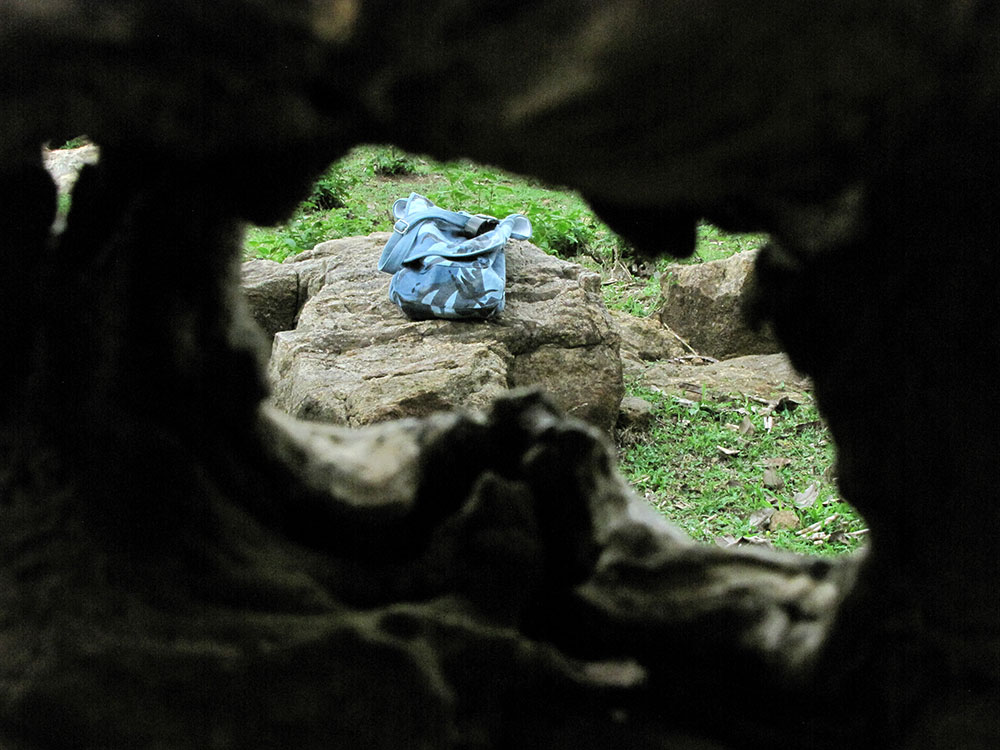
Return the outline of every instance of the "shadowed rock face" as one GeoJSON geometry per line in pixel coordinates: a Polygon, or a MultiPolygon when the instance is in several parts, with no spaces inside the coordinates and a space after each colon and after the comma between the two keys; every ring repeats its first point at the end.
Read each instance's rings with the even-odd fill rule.
{"type": "Polygon", "coordinates": [[[747,325],[745,311],[746,299],[750,294],[754,266],[758,251],[748,250],[724,259],[693,265],[676,264],[665,273],[661,282],[661,301],[659,317],[663,324],[682,337],[690,347],[701,354],[722,359],[753,354],[772,354],[780,351],[780,346],[765,328],[758,324],[753,327],[747,325]]]}
{"type": "Polygon", "coordinates": [[[789,0],[755,3],[435,2],[399,5],[378,0],[51,3],[0,3],[0,195],[0,309],[3,313],[0,428],[0,738],[10,747],[774,747],[995,747],[999,737],[1000,632],[996,426],[998,351],[998,9],[988,2],[842,2],[821,9],[789,0]],[[866,558],[831,562],[694,547],[645,508],[620,481],[602,439],[533,396],[499,400],[485,418],[449,415],[347,433],[263,410],[260,340],[235,293],[241,222],[272,222],[289,212],[319,170],[352,144],[379,139],[440,156],[469,156],[578,188],[611,224],[645,250],[689,253],[694,219],[773,233],[757,264],[755,315],[770,322],[797,368],[808,374],[838,443],[841,490],[869,519],[873,544],[866,558]],[[41,166],[40,143],[86,131],[101,147],[101,160],[79,176],[65,232],[52,237],[56,188],[41,166]],[[199,273],[161,273],[190,261],[196,250],[199,273]]]}

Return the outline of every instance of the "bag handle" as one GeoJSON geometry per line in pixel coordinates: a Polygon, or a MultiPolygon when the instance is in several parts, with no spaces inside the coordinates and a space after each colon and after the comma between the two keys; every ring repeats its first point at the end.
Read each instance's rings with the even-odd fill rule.
{"type": "Polygon", "coordinates": [[[491,253],[504,247],[510,238],[521,240],[529,239],[531,235],[530,222],[520,214],[513,214],[497,222],[493,228],[477,236],[468,238],[461,242],[455,243],[439,242],[413,250],[413,241],[407,245],[412,251],[408,254],[398,253],[399,263],[405,265],[429,256],[436,256],[451,260],[469,259],[476,256],[491,253]]]}
{"type": "Polygon", "coordinates": [[[378,270],[394,274],[407,262],[428,254],[439,254],[454,258],[464,257],[489,251],[493,248],[474,243],[457,252],[448,252],[442,248],[435,248],[436,253],[418,253],[411,256],[417,234],[410,231],[426,220],[441,220],[460,228],[470,239],[480,236],[484,226],[489,227],[489,232],[499,232],[498,245],[502,246],[509,236],[521,240],[528,240],[532,233],[530,221],[521,214],[511,214],[501,221],[486,215],[472,215],[466,212],[453,212],[440,208],[423,196],[414,192],[409,197],[396,200],[393,204],[392,213],[396,220],[392,234],[384,249],[378,264],[378,270]],[[420,208],[410,213],[411,207],[420,208]]]}

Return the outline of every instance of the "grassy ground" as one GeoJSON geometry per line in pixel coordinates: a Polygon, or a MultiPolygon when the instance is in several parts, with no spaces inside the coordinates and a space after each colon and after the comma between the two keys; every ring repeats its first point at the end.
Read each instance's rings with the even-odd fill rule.
{"type": "MultiPolygon", "coordinates": [[[[533,222],[533,243],[550,253],[596,264],[607,271],[628,255],[628,248],[597,218],[577,194],[468,162],[440,163],[378,146],[361,146],[331,167],[318,183],[312,195],[289,222],[277,228],[250,228],[246,242],[247,256],[281,260],[327,239],[391,230],[390,206],[395,199],[418,191],[445,208],[502,216],[517,212],[526,215],[533,222]]],[[[696,254],[690,262],[713,260],[762,243],[762,235],[728,235],[709,225],[701,225],[696,254]]]]}
{"type": "MultiPolygon", "coordinates": [[[[754,401],[692,404],[632,385],[628,390],[655,403],[654,428],[644,435],[622,435],[620,462],[623,473],[652,504],[696,539],[723,544],[764,543],[801,552],[838,553],[856,549],[864,539],[862,520],[838,497],[830,474],[834,458],[830,438],[813,404],[800,405],[793,411],[777,411],[754,401]],[[776,528],[797,523],[798,529],[776,528]]],[[[532,220],[534,243],[548,252],[587,265],[605,276],[604,295],[607,306],[644,317],[654,311],[659,293],[659,277],[668,261],[639,270],[626,247],[574,193],[466,162],[438,163],[383,147],[359,147],[329,169],[294,217],[280,227],[248,229],[244,256],[281,260],[327,239],[392,230],[390,208],[394,200],[416,191],[445,208],[502,216],[519,211],[532,220]]],[[[705,262],[762,245],[762,235],[731,235],[705,224],[699,226],[696,254],[689,262],[705,262]]]]}
{"type": "Polygon", "coordinates": [[[630,391],[654,403],[654,426],[648,434],[620,436],[620,463],[623,473],[647,500],[695,539],[721,544],[765,544],[801,552],[838,553],[854,550],[864,541],[863,521],[839,497],[834,483],[835,461],[833,444],[814,404],[798,404],[792,410],[751,400],[691,402],[634,386],[630,391]]]}

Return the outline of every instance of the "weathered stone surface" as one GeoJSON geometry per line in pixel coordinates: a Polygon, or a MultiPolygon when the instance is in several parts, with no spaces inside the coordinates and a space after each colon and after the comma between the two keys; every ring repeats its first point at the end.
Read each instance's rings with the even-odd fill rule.
{"type": "Polygon", "coordinates": [[[642,382],[651,361],[657,361],[682,356],[687,352],[682,343],[656,318],[640,318],[621,311],[611,311],[613,320],[621,338],[620,352],[622,361],[623,377],[626,383],[642,382]]]}
{"type": "Polygon", "coordinates": [[[710,364],[695,365],[682,362],[665,362],[653,363],[644,370],[642,377],[644,383],[661,390],[691,398],[725,397],[731,395],[752,396],[767,400],[775,400],[786,397],[801,403],[811,400],[811,383],[807,377],[796,371],[787,356],[781,353],[765,355],[748,355],[710,364]]]}
{"type": "Polygon", "coordinates": [[[374,268],[388,234],[376,234],[369,237],[328,241],[282,265],[296,275],[305,298],[296,328],[276,336],[270,366],[274,404],[296,416],[356,426],[406,416],[421,416],[454,408],[483,409],[510,387],[534,385],[545,390],[568,412],[609,431],[614,425],[623,391],[617,336],[600,296],[600,278],[579,266],[551,257],[527,243],[511,242],[507,249],[507,305],[502,315],[490,322],[411,321],[386,297],[390,277],[374,268]]]}
{"type": "Polygon", "coordinates": [[[1000,4],[973,0],[845,0],[822,8],[792,0],[754,5],[556,0],[502,4],[502,14],[469,2],[197,0],[0,3],[0,318],[0,391],[0,742],[12,748],[394,747],[993,748],[1000,744],[1000,647],[997,413],[1000,164],[995,142],[1000,126],[1000,4]],[[240,223],[285,218],[319,171],[350,144],[384,141],[444,157],[471,157],[577,189],[640,248],[689,252],[699,215],[735,229],[768,231],[775,241],[758,255],[756,314],[769,321],[797,367],[807,372],[838,445],[841,491],[868,519],[873,543],[865,558],[831,562],[756,551],[695,548],[632,499],[594,433],[528,401],[500,402],[488,420],[409,423],[415,449],[389,465],[420,472],[412,503],[393,481],[383,504],[329,480],[329,435],[259,413],[264,387],[235,291],[240,223]],[[100,163],[81,172],[65,233],[52,236],[57,189],[42,167],[40,144],[55,133],[88,133],[101,147],[100,163]],[[198,249],[199,273],[163,275],[163,266],[198,249]]]}
{"type": "Polygon", "coordinates": [[[785,529],[790,530],[794,530],[800,527],[801,523],[799,517],[794,511],[786,510],[777,510],[770,516],[770,529],[775,531],[785,529]]]}
{"type": "Polygon", "coordinates": [[[257,259],[243,263],[241,271],[241,287],[245,295],[251,315],[270,341],[278,331],[293,330],[301,306],[299,283],[299,275],[294,268],[269,260],[257,259]]]}
{"type": "Polygon", "coordinates": [[[688,342],[698,353],[721,359],[751,354],[769,354],[781,351],[781,347],[768,330],[752,330],[746,320],[745,306],[753,264],[758,254],[757,250],[748,250],[724,259],[693,265],[674,265],[662,274],[661,287],[662,303],[660,319],[688,342]]]}
{"type": "Polygon", "coordinates": [[[69,193],[74,185],[83,166],[90,164],[96,164],[99,158],[99,148],[94,144],[87,144],[76,148],[44,150],[43,156],[46,169],[52,176],[60,193],[69,193]]]}
{"type": "Polygon", "coordinates": [[[621,403],[617,425],[620,430],[629,429],[640,431],[647,430],[652,423],[653,404],[645,399],[633,396],[626,396],[621,403]]]}
{"type": "Polygon", "coordinates": [[[639,361],[649,361],[669,359],[689,353],[675,335],[656,318],[638,317],[621,311],[613,310],[611,314],[621,338],[621,352],[623,357],[639,361]]]}

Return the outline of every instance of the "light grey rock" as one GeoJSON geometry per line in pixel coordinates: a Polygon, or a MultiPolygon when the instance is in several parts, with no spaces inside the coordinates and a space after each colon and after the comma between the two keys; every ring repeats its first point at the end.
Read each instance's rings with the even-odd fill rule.
{"type": "Polygon", "coordinates": [[[252,317],[268,337],[273,337],[277,332],[294,328],[299,309],[299,276],[295,269],[277,262],[263,259],[255,259],[242,264],[241,283],[252,317]]]}
{"type": "Polygon", "coordinates": [[[795,370],[786,355],[780,353],[764,355],[749,355],[709,364],[691,364],[687,362],[661,362],[650,365],[642,374],[644,384],[664,391],[690,398],[737,395],[750,396],[768,400],[777,399],[784,396],[800,402],[810,399],[811,383],[808,378],[795,370]]]}
{"type": "Polygon", "coordinates": [[[77,148],[67,149],[44,149],[43,154],[43,160],[46,168],[53,178],[60,193],[70,193],[84,165],[96,164],[99,159],[100,153],[97,144],[87,144],[77,148]]]}
{"type": "Polygon", "coordinates": [[[621,430],[630,429],[640,431],[647,430],[652,423],[653,404],[643,398],[632,396],[626,396],[621,402],[617,426],[621,430]]]}
{"type": "MultiPolygon", "coordinates": [[[[526,242],[511,242],[507,249],[508,286],[506,310],[492,321],[409,320],[387,297],[390,276],[376,271],[375,264],[388,235],[382,234],[329,241],[281,265],[296,276],[300,310],[295,330],[282,330],[275,338],[269,369],[275,405],[295,416],[355,426],[456,408],[482,410],[510,387],[533,386],[543,389],[567,412],[609,431],[614,425],[623,391],[618,334],[601,299],[599,277],[577,265],[551,257],[526,242]]],[[[284,271],[272,277],[292,278],[284,271]]]]}
{"type": "Polygon", "coordinates": [[[622,357],[644,362],[669,359],[690,353],[667,326],[657,317],[638,317],[615,309],[611,314],[621,337],[621,349],[622,357]]]}

